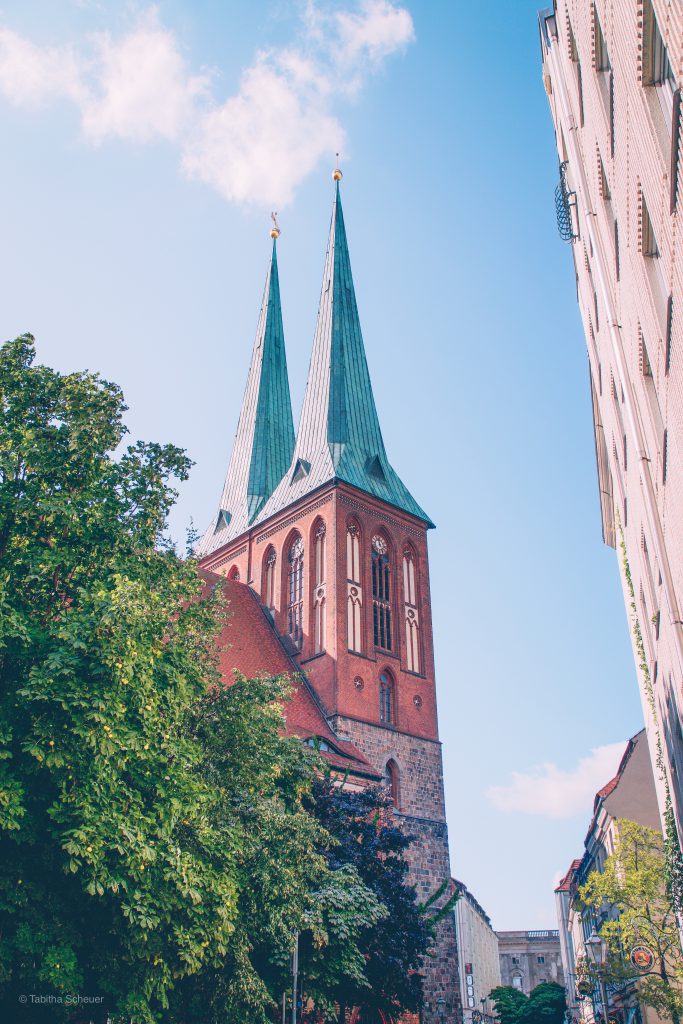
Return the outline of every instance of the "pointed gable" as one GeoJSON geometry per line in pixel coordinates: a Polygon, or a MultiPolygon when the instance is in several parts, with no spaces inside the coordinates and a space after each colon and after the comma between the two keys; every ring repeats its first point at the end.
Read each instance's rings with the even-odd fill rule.
{"type": "Polygon", "coordinates": [[[294,433],[283,331],[276,247],[275,239],[273,247],[244,397],[231,457],[217,516],[208,528],[197,549],[197,554],[202,557],[244,532],[256,518],[290,466],[294,447],[294,433]]]}
{"type": "Polygon", "coordinates": [[[260,522],[331,480],[343,481],[433,525],[402,482],[388,461],[377,413],[367,363],[355,295],[339,187],[337,180],[316,330],[307,384],[291,468],[257,518],[260,522]]]}

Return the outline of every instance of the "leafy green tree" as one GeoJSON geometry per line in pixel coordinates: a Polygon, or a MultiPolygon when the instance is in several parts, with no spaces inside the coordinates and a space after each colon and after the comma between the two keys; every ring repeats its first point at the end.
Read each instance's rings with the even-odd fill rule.
{"type": "MultiPolygon", "coordinates": [[[[314,945],[301,960],[306,976],[306,989],[318,1004],[325,995],[339,1005],[339,1021],[343,1021],[345,1007],[357,1007],[372,1020],[384,1013],[385,1019],[397,1019],[404,1011],[417,1011],[422,1003],[422,979],[419,971],[431,945],[434,925],[441,914],[419,906],[414,887],[408,883],[406,853],[413,840],[396,822],[391,813],[391,802],[381,789],[369,788],[360,792],[340,788],[327,773],[318,776],[313,788],[313,813],[333,840],[325,852],[330,866],[336,871],[350,865],[387,911],[378,922],[364,928],[360,937],[360,947],[366,962],[364,976],[359,983],[338,972],[336,978],[331,976],[328,956],[317,957],[314,945]]],[[[443,912],[449,912],[454,904],[452,899],[443,912]]]]}
{"type": "Polygon", "coordinates": [[[528,1002],[527,996],[520,990],[512,986],[497,986],[490,992],[489,997],[495,1004],[496,1016],[501,1024],[519,1024],[528,1002]]]}
{"type": "Polygon", "coordinates": [[[364,936],[387,912],[352,864],[331,864],[326,853],[331,840],[323,824],[310,813],[310,794],[322,769],[319,758],[297,740],[282,738],[282,705],[288,696],[285,681],[276,679],[246,680],[240,676],[230,688],[213,692],[198,707],[192,726],[205,754],[201,771],[221,795],[212,813],[240,829],[241,841],[234,863],[238,911],[230,944],[218,964],[184,980],[172,995],[167,1020],[181,1024],[262,1022],[291,985],[290,964],[295,932],[302,934],[301,946],[315,950],[326,984],[315,992],[321,1011],[331,1006],[329,991],[342,985],[367,986],[364,936]]]}
{"type": "Polygon", "coordinates": [[[683,964],[678,926],[668,889],[662,836],[659,832],[621,818],[615,824],[616,840],[614,852],[606,860],[602,871],[592,871],[579,893],[580,902],[601,914],[606,907],[611,909],[610,917],[600,926],[600,934],[607,944],[608,954],[606,971],[615,982],[637,973],[627,957],[634,945],[643,944],[651,949],[655,958],[652,974],[641,979],[638,984],[639,999],[654,1008],[660,1016],[679,1024],[683,1010],[683,964]]]}
{"type": "MultiPolygon", "coordinates": [[[[288,961],[295,929],[311,939],[326,985],[365,987],[367,933],[388,911],[352,862],[330,863],[326,826],[310,813],[310,792],[320,765],[317,756],[283,734],[282,707],[288,688],[284,679],[237,680],[229,689],[222,688],[216,664],[217,638],[226,618],[220,590],[203,583],[192,560],[184,562],[162,538],[176,480],[186,479],[190,462],[174,446],[139,443],[123,448],[125,407],[119,388],[89,373],[62,375],[34,363],[33,339],[27,335],[0,348],[0,915],[0,1005],[5,1020],[17,1019],[20,993],[97,996],[103,1001],[87,1012],[127,1020],[265,1024],[288,978],[288,961]]],[[[79,1019],[79,1010],[53,1007],[55,1019],[79,1019]]],[[[43,1019],[44,1008],[27,1006],[24,1020],[43,1019]]]]}
{"type": "Polygon", "coordinates": [[[498,986],[491,991],[489,998],[496,1002],[496,1014],[501,1024],[564,1024],[566,1005],[565,989],[555,982],[542,982],[533,989],[528,997],[518,989],[511,986],[498,986]]]}

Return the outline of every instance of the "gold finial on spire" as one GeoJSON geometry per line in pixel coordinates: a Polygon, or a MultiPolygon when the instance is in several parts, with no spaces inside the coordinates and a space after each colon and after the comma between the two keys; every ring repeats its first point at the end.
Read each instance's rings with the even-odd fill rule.
{"type": "Polygon", "coordinates": [[[333,172],[333,181],[338,182],[343,178],[342,172],[339,167],[339,154],[337,151],[336,156],[336,166],[333,172]]]}
{"type": "Polygon", "coordinates": [[[270,236],[274,241],[279,237],[281,233],[277,220],[277,212],[271,212],[271,219],[273,223],[273,227],[270,232],[270,236]]]}

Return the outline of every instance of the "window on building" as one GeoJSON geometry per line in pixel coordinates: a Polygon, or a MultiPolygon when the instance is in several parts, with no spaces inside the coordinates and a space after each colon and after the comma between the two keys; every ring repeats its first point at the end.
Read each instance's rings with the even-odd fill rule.
{"type": "Polygon", "coordinates": [[[512,983],[513,987],[521,991],[523,987],[523,981],[522,977],[518,975],[514,975],[512,978],[512,983]]]}
{"type": "Polygon", "coordinates": [[[393,759],[387,762],[384,775],[384,779],[387,793],[395,808],[399,808],[399,771],[397,766],[393,759]]]}
{"type": "Polygon", "coordinates": [[[665,374],[669,374],[671,359],[671,348],[673,317],[673,300],[671,295],[669,295],[667,303],[666,328],[665,347],[665,374]]]}
{"type": "Polygon", "coordinates": [[[238,566],[233,566],[230,570],[228,576],[229,579],[235,582],[239,582],[241,577],[240,576],[240,572],[238,566]]]}
{"type": "Polygon", "coordinates": [[[326,607],[325,592],[326,570],[326,527],[324,521],[318,521],[314,528],[314,550],[315,582],[313,616],[314,620],[314,645],[315,653],[321,653],[325,650],[326,642],[326,607]]]}
{"type": "Polygon", "coordinates": [[[265,553],[263,562],[262,581],[262,598],[263,602],[267,608],[272,610],[275,605],[275,581],[276,553],[274,548],[271,544],[265,553]]]}
{"type": "Polygon", "coordinates": [[[404,618],[405,624],[406,656],[406,664],[409,671],[420,673],[420,650],[419,617],[417,597],[416,566],[415,554],[409,546],[403,553],[404,618]]]}
{"type": "Polygon", "coordinates": [[[360,575],[360,533],[358,525],[351,521],[347,527],[347,639],[348,649],[358,653],[362,652],[362,636],[361,632],[362,612],[362,589],[360,575]]]}
{"type": "Polygon", "coordinates": [[[520,961],[519,957],[512,956],[514,957],[510,958],[512,959],[512,964],[515,965],[519,965],[520,961]]]}
{"type": "Polygon", "coordinates": [[[663,39],[651,0],[644,0],[644,49],[643,56],[644,84],[666,88],[672,96],[676,88],[675,78],[671,65],[668,52],[663,39]]]}
{"type": "Polygon", "coordinates": [[[662,483],[666,484],[667,480],[668,464],[668,431],[665,429],[663,433],[662,450],[662,483]]]}
{"type": "Polygon", "coordinates": [[[395,712],[395,688],[393,679],[389,672],[384,672],[379,675],[380,717],[380,721],[386,724],[395,724],[396,717],[395,712]]]}
{"type": "Polygon", "coordinates": [[[603,161],[598,150],[598,178],[600,194],[603,199],[607,202],[611,200],[611,192],[603,161]]]}
{"type": "Polygon", "coordinates": [[[390,564],[387,541],[382,535],[375,535],[372,539],[372,577],[374,645],[386,650],[392,650],[392,625],[390,588],[391,584],[390,575],[390,564]]]}
{"type": "Polygon", "coordinates": [[[652,222],[644,196],[641,189],[641,249],[643,256],[651,258],[659,258],[660,253],[652,222]]]}
{"type": "Polygon", "coordinates": [[[593,6],[594,57],[595,67],[597,72],[609,72],[611,67],[605,39],[600,22],[595,4],[593,6]]]}
{"type": "Polygon", "coordinates": [[[615,258],[615,264],[616,280],[620,281],[620,260],[619,237],[618,223],[615,219],[614,226],[614,236],[615,258]]]}
{"type": "Polygon", "coordinates": [[[545,956],[541,955],[537,957],[537,963],[540,965],[545,963],[545,956]]]}
{"type": "Polygon", "coordinates": [[[288,554],[288,633],[295,648],[300,651],[303,645],[303,609],[304,587],[304,545],[301,536],[297,535],[290,546],[288,554]]]}

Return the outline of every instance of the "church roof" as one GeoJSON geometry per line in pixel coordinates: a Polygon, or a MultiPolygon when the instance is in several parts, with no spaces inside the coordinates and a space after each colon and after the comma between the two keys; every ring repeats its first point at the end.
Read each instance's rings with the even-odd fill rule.
{"type": "Polygon", "coordinates": [[[294,431],[284,342],[276,247],[274,240],[244,397],[230,461],[217,516],[209,526],[197,548],[197,555],[205,555],[246,531],[254,521],[290,465],[294,446],[294,431]]]}
{"type": "Polygon", "coordinates": [[[319,703],[300,667],[287,652],[281,639],[256,595],[248,585],[219,576],[203,569],[201,575],[208,587],[221,585],[229,604],[230,615],[220,637],[219,668],[223,679],[228,686],[233,680],[235,669],[249,679],[261,675],[288,675],[292,682],[291,698],[284,709],[287,734],[296,736],[304,740],[312,738],[323,741],[330,749],[324,752],[325,759],[336,767],[346,768],[369,778],[378,777],[378,773],[352,743],[339,739],[331,728],[319,703]]]}
{"type": "Polygon", "coordinates": [[[426,514],[413,498],[388,461],[380,427],[366,359],[353,282],[338,180],[337,182],[314,343],[307,384],[292,462],[283,478],[260,512],[257,521],[261,522],[333,479],[343,481],[433,525],[426,514]]]}

